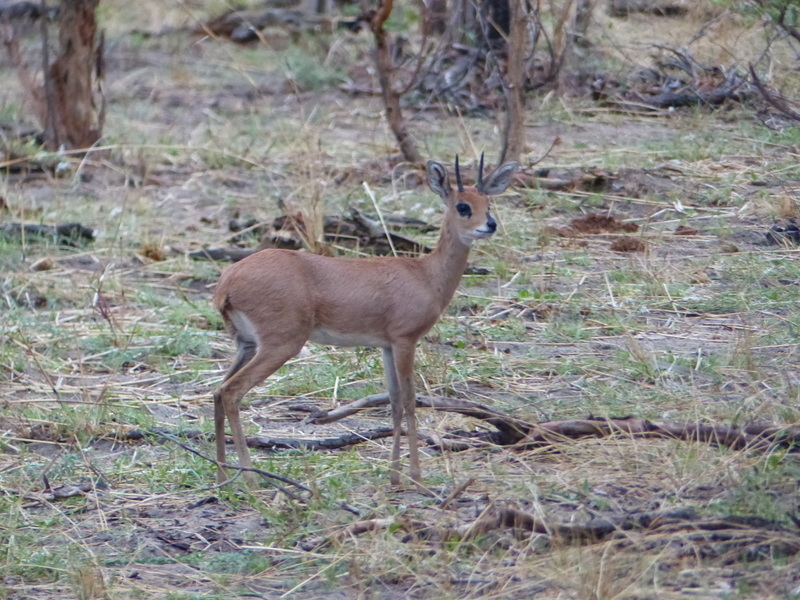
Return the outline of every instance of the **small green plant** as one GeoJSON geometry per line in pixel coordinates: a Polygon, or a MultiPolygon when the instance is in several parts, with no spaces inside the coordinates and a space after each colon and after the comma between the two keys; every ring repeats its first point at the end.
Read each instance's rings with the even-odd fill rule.
{"type": "Polygon", "coordinates": [[[305,92],[326,89],[345,80],[340,69],[333,65],[324,63],[315,56],[302,51],[296,47],[291,47],[282,57],[285,70],[285,75],[290,84],[300,92],[305,92]]]}

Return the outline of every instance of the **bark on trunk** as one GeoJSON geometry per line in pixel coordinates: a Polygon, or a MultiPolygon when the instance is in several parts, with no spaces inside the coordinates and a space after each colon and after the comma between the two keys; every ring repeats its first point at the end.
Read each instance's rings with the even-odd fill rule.
{"type": "Polygon", "coordinates": [[[59,54],[45,75],[45,93],[47,100],[47,115],[44,120],[46,129],[46,143],[56,149],[63,144],[70,148],[89,148],[100,138],[102,129],[103,109],[98,110],[94,102],[94,74],[101,75],[101,62],[97,53],[95,41],[97,32],[95,13],[99,0],[65,0],[61,3],[58,20],[59,36],[59,54]]]}
{"type": "Polygon", "coordinates": [[[519,161],[524,150],[525,138],[524,134],[525,114],[524,94],[527,16],[523,0],[510,0],[511,18],[507,59],[507,75],[506,98],[507,106],[503,140],[503,147],[499,164],[510,161],[519,161]]]}
{"type": "Polygon", "coordinates": [[[393,67],[388,37],[383,26],[393,8],[393,0],[383,0],[380,7],[371,20],[371,28],[376,42],[376,66],[388,123],[398,143],[405,160],[411,163],[420,164],[423,160],[413,139],[408,132],[402,113],[400,103],[400,94],[393,86],[393,67]]]}

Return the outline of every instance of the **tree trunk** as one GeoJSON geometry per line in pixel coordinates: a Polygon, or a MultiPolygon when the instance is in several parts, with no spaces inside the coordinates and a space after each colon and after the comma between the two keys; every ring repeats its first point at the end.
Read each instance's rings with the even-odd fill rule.
{"type": "Polygon", "coordinates": [[[98,141],[101,135],[104,115],[104,105],[98,111],[94,101],[94,76],[102,76],[102,61],[95,44],[97,29],[95,13],[99,0],[62,0],[58,18],[59,38],[59,55],[45,74],[45,91],[47,115],[45,119],[45,138],[48,148],[54,150],[64,145],[70,148],[88,148],[98,141]]]}
{"type": "Polygon", "coordinates": [[[511,17],[507,51],[506,94],[507,110],[503,138],[503,147],[499,164],[513,160],[518,162],[524,150],[525,140],[524,130],[525,122],[525,106],[524,101],[525,73],[526,37],[528,23],[525,7],[525,0],[510,0],[511,17]]]}
{"type": "Polygon", "coordinates": [[[558,92],[562,91],[563,83],[564,65],[568,61],[572,50],[574,38],[572,32],[574,25],[576,0],[562,0],[558,2],[551,0],[550,7],[554,21],[552,37],[553,50],[550,68],[550,79],[556,82],[558,92]]]}
{"type": "Polygon", "coordinates": [[[380,7],[372,19],[371,26],[376,45],[376,64],[377,72],[388,123],[398,142],[401,151],[406,161],[416,164],[421,164],[423,160],[412,138],[408,132],[401,110],[400,101],[400,93],[394,88],[393,81],[394,69],[387,34],[383,27],[392,10],[394,0],[383,0],[380,7]]]}

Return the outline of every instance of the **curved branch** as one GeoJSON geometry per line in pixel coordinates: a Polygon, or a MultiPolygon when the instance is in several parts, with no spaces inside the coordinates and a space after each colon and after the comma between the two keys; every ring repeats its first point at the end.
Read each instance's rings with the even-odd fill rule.
{"type": "Polygon", "coordinates": [[[370,25],[375,39],[376,53],[376,68],[388,123],[399,145],[405,160],[414,164],[421,164],[423,160],[412,138],[409,134],[402,116],[400,101],[401,93],[394,88],[393,81],[393,67],[389,45],[386,32],[383,26],[393,9],[393,0],[382,0],[380,7],[370,20],[370,25]]]}

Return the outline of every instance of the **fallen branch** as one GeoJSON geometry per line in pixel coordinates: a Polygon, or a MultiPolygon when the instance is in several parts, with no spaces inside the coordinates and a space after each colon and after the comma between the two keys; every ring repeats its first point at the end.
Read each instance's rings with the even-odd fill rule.
{"type": "Polygon", "coordinates": [[[662,17],[673,17],[685,15],[690,8],[682,2],[655,2],[648,0],[612,0],[607,7],[607,12],[609,16],[619,18],[624,18],[636,13],[644,14],[662,17]]]}
{"type": "Polygon", "coordinates": [[[606,516],[593,518],[581,524],[560,524],[547,522],[538,516],[509,506],[488,509],[483,515],[473,522],[454,529],[449,532],[454,536],[465,539],[471,539],[493,530],[504,529],[512,529],[516,535],[523,537],[532,534],[543,534],[574,542],[598,541],[620,530],[643,529],[656,529],[668,523],[694,521],[698,518],[691,510],[683,509],[606,516]]]}
{"type": "MultiPolygon", "coordinates": [[[[677,92],[667,92],[649,97],[640,95],[639,101],[648,106],[661,109],[690,107],[695,106],[719,106],[729,100],[741,103],[747,95],[736,91],[740,84],[730,86],[712,90],[708,92],[701,92],[693,89],[677,92]]],[[[620,105],[624,104],[623,100],[620,105]]]]}
{"type": "MultiPolygon", "coordinates": [[[[496,442],[505,445],[510,445],[524,438],[535,426],[530,423],[517,419],[483,405],[457,399],[429,396],[417,396],[415,404],[419,407],[431,408],[441,411],[452,412],[486,421],[497,428],[503,439],[496,442]]],[[[322,424],[331,423],[352,415],[367,408],[389,406],[389,396],[386,392],[368,396],[345,405],[328,411],[318,411],[305,418],[303,422],[309,424],[322,424]]]]}
{"type": "Polygon", "coordinates": [[[199,260],[222,261],[237,262],[256,252],[256,249],[219,248],[221,249],[204,248],[200,250],[188,253],[188,257],[192,259],[199,260]]]}
{"type": "Polygon", "coordinates": [[[303,420],[303,424],[325,424],[334,422],[350,416],[368,408],[372,408],[388,406],[389,402],[389,396],[387,392],[367,396],[342,406],[329,410],[320,410],[314,412],[303,420]]]}
{"type": "Polygon", "coordinates": [[[70,245],[75,245],[83,241],[93,241],[95,237],[94,231],[78,223],[70,223],[58,225],[48,225],[13,223],[5,223],[0,228],[0,235],[7,238],[22,238],[37,239],[47,238],[58,244],[63,243],[70,245]]]}
{"type": "Polygon", "coordinates": [[[715,67],[704,67],[685,51],[666,46],[656,45],[659,50],[671,53],[675,57],[656,68],[648,70],[649,76],[630,86],[624,86],[617,80],[601,78],[592,84],[592,95],[594,99],[611,108],[623,111],[644,114],[656,114],[661,110],[695,106],[718,107],[729,101],[744,103],[749,100],[754,94],[747,78],[735,70],[728,71],[715,67]],[[685,72],[687,81],[668,74],[673,68],[685,72]]]}
{"type": "Polygon", "coordinates": [[[421,531],[426,532],[430,530],[429,526],[420,522],[413,522],[401,517],[380,518],[360,520],[337,529],[330,535],[308,539],[299,545],[304,551],[312,551],[327,547],[333,544],[341,544],[351,538],[368,532],[385,530],[400,531],[404,532],[407,537],[421,531]]]}
{"type": "MultiPolygon", "coordinates": [[[[47,13],[42,11],[42,6],[33,2],[25,1],[19,2],[4,2],[0,6],[0,20],[8,22],[18,20],[27,19],[31,21],[37,20],[43,16],[48,17],[47,13]]],[[[53,11],[53,17],[57,16],[58,7],[48,9],[53,11]]]]}
{"type": "MultiPolygon", "coordinates": [[[[271,8],[255,10],[233,10],[200,24],[194,29],[193,33],[215,37],[227,37],[233,42],[242,44],[257,41],[263,38],[262,30],[272,27],[297,31],[303,27],[306,18],[302,11],[290,9],[271,8]]],[[[307,23],[306,28],[313,28],[314,23],[307,23]]]]}
{"type": "Polygon", "coordinates": [[[383,428],[364,432],[350,433],[334,438],[317,439],[271,438],[259,436],[246,438],[247,447],[272,450],[295,449],[303,449],[315,451],[339,449],[369,441],[391,437],[393,433],[392,428],[383,428]]]}
{"type": "MultiPolygon", "coordinates": [[[[620,418],[593,418],[533,423],[512,417],[489,407],[463,400],[430,396],[417,396],[417,406],[431,408],[441,411],[452,412],[484,421],[494,426],[498,432],[489,442],[506,446],[514,445],[520,449],[553,445],[569,439],[577,439],[585,437],[606,437],[622,434],[629,436],[656,438],[670,438],[679,440],[700,442],[737,449],[765,450],[776,447],[800,446],[800,426],[780,427],[768,424],[752,424],[741,427],[730,425],[716,425],[700,423],[655,423],[648,420],[628,417],[620,418]]],[[[330,423],[352,415],[364,409],[388,406],[389,401],[387,392],[365,397],[335,409],[312,413],[303,422],[309,424],[319,424],[330,423]]]]}
{"type": "Polygon", "coordinates": [[[765,450],[776,447],[800,446],[800,426],[781,427],[765,424],[752,424],[741,427],[729,425],[714,425],[698,423],[655,423],[645,419],[630,418],[604,419],[585,419],[545,422],[536,424],[530,434],[517,445],[522,448],[537,447],[562,442],[566,439],[576,439],[584,437],[607,437],[620,434],[631,436],[653,438],[670,438],[685,441],[701,442],[738,449],[765,450]]]}
{"type": "Polygon", "coordinates": [[[759,541],[768,545],[780,545],[783,552],[794,554],[800,552],[800,536],[797,531],[788,531],[784,524],[755,516],[730,516],[719,518],[703,518],[690,509],[682,508],[659,511],[628,513],[596,517],[580,524],[569,524],[551,523],[533,514],[508,506],[488,510],[474,522],[443,532],[459,539],[470,539],[492,531],[510,529],[518,537],[528,537],[532,534],[546,535],[570,543],[591,543],[610,538],[623,531],[658,531],[662,533],[689,533],[694,535],[694,541],[736,541],[737,536],[744,536],[744,540],[749,546],[753,541],[753,533],[769,534],[759,541]],[[776,531],[784,535],[776,537],[776,531]]]}
{"type": "MultiPolygon", "coordinates": [[[[365,432],[349,433],[335,438],[312,439],[253,436],[246,437],[247,447],[265,450],[281,450],[302,449],[315,451],[339,449],[368,441],[381,439],[392,436],[392,428],[381,428],[365,432]]],[[[189,430],[175,433],[160,429],[139,430],[137,429],[115,434],[115,439],[123,441],[139,441],[151,436],[164,438],[184,447],[175,437],[179,435],[181,438],[195,440],[210,441],[214,440],[214,434],[195,430],[189,430]]],[[[226,443],[232,443],[232,438],[226,435],[226,443]]],[[[202,459],[211,460],[207,457],[198,454],[202,459]]]]}
{"type": "Polygon", "coordinates": [[[417,396],[417,406],[432,408],[436,410],[455,413],[485,421],[495,427],[499,431],[499,436],[493,436],[492,443],[503,445],[512,445],[522,440],[535,425],[510,416],[480,404],[458,399],[429,396],[417,396]]]}
{"type": "MultiPolygon", "coordinates": [[[[371,252],[378,255],[394,254],[393,249],[403,254],[415,255],[430,253],[431,249],[410,238],[395,232],[384,230],[381,224],[369,216],[352,209],[349,216],[324,216],[323,221],[324,242],[327,244],[371,252]]],[[[242,222],[231,221],[230,228],[236,235],[230,240],[239,242],[245,234],[260,234],[261,240],[257,248],[253,249],[227,248],[205,248],[187,254],[190,258],[198,260],[227,261],[236,262],[260,250],[268,248],[298,249],[303,247],[303,238],[307,236],[301,217],[291,217],[285,215],[275,218],[269,226],[261,225],[256,220],[242,222]]],[[[412,219],[386,218],[395,227],[414,227],[423,232],[435,230],[435,228],[426,223],[412,219]]]]}
{"type": "Polygon", "coordinates": [[[788,556],[800,552],[800,532],[789,529],[782,523],[755,516],[702,517],[689,507],[655,511],[610,514],[591,518],[582,523],[557,523],[509,505],[492,505],[473,521],[461,525],[444,527],[398,517],[361,520],[340,528],[328,536],[308,540],[301,545],[307,551],[337,543],[341,543],[352,537],[375,531],[396,531],[402,534],[401,542],[420,540],[444,542],[454,539],[468,541],[495,531],[508,531],[518,538],[525,539],[535,535],[545,536],[552,541],[573,544],[589,544],[607,540],[628,540],[631,531],[653,532],[666,541],[670,534],[679,535],[681,539],[701,544],[714,544],[708,551],[722,553],[734,547],[760,545],[788,556]]]}
{"type": "Polygon", "coordinates": [[[76,485],[65,484],[52,488],[47,485],[46,489],[40,492],[23,492],[18,490],[8,489],[2,490],[2,494],[18,496],[27,501],[43,504],[71,498],[78,496],[84,496],[97,490],[93,482],[86,481],[76,485]]]}
{"type": "MultiPolygon", "coordinates": [[[[593,418],[531,423],[515,418],[485,406],[467,401],[440,397],[417,396],[417,406],[455,413],[485,421],[498,429],[493,433],[457,433],[445,435],[432,434],[422,436],[431,447],[454,452],[485,446],[498,445],[523,450],[559,445],[567,440],[589,437],[599,438],[616,436],[672,439],[690,442],[698,442],[740,450],[767,452],[779,447],[794,451],[800,450],[800,426],[780,427],[762,423],[750,424],[743,427],[697,423],[656,423],[641,418],[593,418]]],[[[315,451],[333,450],[392,436],[392,428],[380,428],[364,432],[348,433],[338,437],[319,439],[252,437],[246,437],[247,447],[271,450],[300,449],[315,451]]],[[[329,411],[318,411],[308,416],[303,422],[307,424],[324,424],[340,420],[367,408],[388,406],[388,393],[369,396],[329,411]]],[[[135,430],[124,434],[124,439],[137,440],[149,435],[160,436],[180,444],[168,434],[155,430],[144,432],[135,430]]],[[[212,434],[198,432],[182,432],[181,436],[196,439],[212,439],[212,434]]],[[[273,475],[255,470],[266,477],[273,475]]],[[[223,467],[237,469],[227,464],[223,467]]],[[[199,455],[208,460],[215,460],[199,455]]]]}

